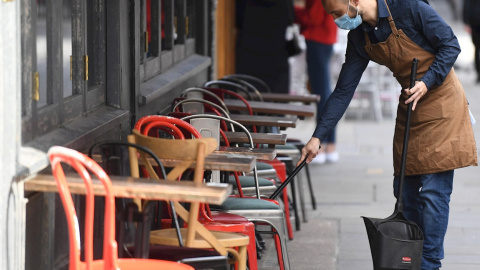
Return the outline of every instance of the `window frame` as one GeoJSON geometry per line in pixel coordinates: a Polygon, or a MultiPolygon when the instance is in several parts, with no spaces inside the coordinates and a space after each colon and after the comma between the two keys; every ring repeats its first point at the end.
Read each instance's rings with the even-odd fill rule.
{"type": "MultiPolygon", "coordinates": [[[[86,35],[87,21],[90,17],[85,0],[72,0],[72,49],[71,64],[72,96],[63,97],[63,43],[62,15],[63,1],[46,1],[47,14],[46,18],[47,22],[47,69],[45,78],[38,78],[46,81],[46,90],[47,102],[45,106],[39,107],[32,93],[35,82],[34,73],[37,68],[36,57],[36,18],[37,8],[35,0],[22,0],[23,9],[30,12],[22,12],[21,22],[22,34],[21,38],[22,50],[22,75],[22,144],[27,143],[52,131],[71,120],[86,113],[96,107],[105,103],[106,83],[88,89],[87,79],[85,69],[86,62],[96,63],[97,57],[87,59],[87,46],[86,35]]],[[[103,67],[107,64],[103,61],[103,67]]],[[[107,69],[103,68],[105,74],[107,69]]]]}

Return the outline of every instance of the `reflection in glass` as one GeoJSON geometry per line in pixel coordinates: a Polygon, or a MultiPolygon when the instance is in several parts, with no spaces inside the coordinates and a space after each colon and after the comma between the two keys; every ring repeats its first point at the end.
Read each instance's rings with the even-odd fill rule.
{"type": "Polygon", "coordinates": [[[72,82],[70,79],[70,57],[72,54],[72,9],[71,0],[63,0],[62,20],[63,38],[62,42],[63,46],[63,97],[67,97],[72,95],[72,82]]]}
{"type": "Polygon", "coordinates": [[[36,43],[36,50],[37,70],[39,74],[39,83],[40,81],[38,107],[46,106],[47,102],[46,88],[47,82],[47,40],[46,36],[47,28],[47,24],[46,20],[47,12],[46,4],[45,0],[38,0],[37,4],[36,43]]]}
{"type": "Polygon", "coordinates": [[[195,17],[196,11],[196,0],[187,0],[187,15],[186,26],[187,24],[186,33],[186,37],[189,38],[195,38],[195,27],[196,15],[195,17]]]}

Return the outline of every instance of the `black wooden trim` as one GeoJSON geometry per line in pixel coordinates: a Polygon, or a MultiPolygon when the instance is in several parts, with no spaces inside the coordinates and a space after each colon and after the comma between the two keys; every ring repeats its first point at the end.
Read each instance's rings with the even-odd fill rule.
{"type": "Polygon", "coordinates": [[[174,54],[174,63],[179,63],[177,62],[181,61],[185,59],[185,51],[186,53],[185,45],[183,44],[177,44],[175,45],[174,46],[173,52],[174,54]]]}
{"type": "Polygon", "coordinates": [[[174,41],[173,38],[174,25],[173,24],[174,19],[173,18],[173,13],[174,7],[173,0],[163,0],[163,5],[165,9],[164,12],[164,20],[165,24],[164,29],[165,35],[163,43],[164,47],[163,46],[162,50],[172,50],[174,41]]]}
{"type": "Polygon", "coordinates": [[[140,89],[140,94],[138,102],[140,106],[145,105],[154,100],[160,97],[165,93],[187,80],[191,77],[207,68],[211,65],[211,59],[208,57],[197,55],[192,55],[172,68],[165,72],[141,84],[140,89]]]}
{"type": "Polygon", "coordinates": [[[38,151],[36,154],[32,154],[33,151],[21,150],[19,160],[21,166],[20,175],[28,175],[36,173],[47,165],[46,158],[46,153],[51,146],[58,145],[76,149],[86,149],[99,137],[111,130],[115,129],[119,126],[128,125],[130,120],[130,113],[124,110],[120,110],[106,106],[102,106],[92,112],[77,118],[67,124],[63,125],[56,129],[26,144],[23,148],[32,148],[38,151]]]}
{"type": "Polygon", "coordinates": [[[172,66],[174,61],[173,60],[173,51],[169,50],[171,51],[162,51],[162,58],[161,62],[162,66],[161,68],[161,72],[165,72],[166,71],[172,66]]]}
{"type": "Polygon", "coordinates": [[[185,43],[185,54],[187,58],[189,56],[195,54],[196,48],[195,39],[191,38],[189,39],[187,39],[185,43]]]}
{"type": "Polygon", "coordinates": [[[176,30],[177,34],[177,38],[175,41],[176,44],[183,44],[185,43],[186,35],[185,37],[186,29],[185,21],[186,13],[186,4],[185,0],[176,0],[174,9],[175,8],[177,19],[177,28],[176,30]]]}
{"type": "Polygon", "coordinates": [[[196,1],[196,7],[195,30],[196,53],[203,55],[208,55],[208,47],[209,49],[208,42],[209,28],[208,7],[208,1],[196,1]]]}

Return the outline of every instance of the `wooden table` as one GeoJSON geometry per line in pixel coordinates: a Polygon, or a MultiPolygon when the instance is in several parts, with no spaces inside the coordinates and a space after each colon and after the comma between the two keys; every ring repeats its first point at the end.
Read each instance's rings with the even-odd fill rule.
{"type": "Polygon", "coordinates": [[[230,114],[231,119],[240,123],[247,126],[251,125],[256,126],[274,126],[284,128],[290,127],[295,128],[298,121],[298,117],[291,117],[269,116],[252,115],[242,114],[230,114]]]}
{"type": "Polygon", "coordinates": [[[316,103],[320,101],[320,97],[321,96],[312,94],[298,95],[294,95],[278,93],[261,93],[262,97],[264,101],[281,102],[287,103],[288,102],[301,102],[305,104],[308,104],[313,102],[316,103]]]}
{"type": "MultiPolygon", "coordinates": [[[[112,186],[112,190],[115,197],[132,198],[136,198],[152,200],[166,200],[190,202],[198,202],[214,204],[221,204],[230,194],[232,190],[231,186],[227,184],[215,183],[195,183],[187,181],[171,181],[129,177],[111,176],[112,186]]],[[[37,174],[25,180],[24,186],[26,191],[49,192],[58,192],[57,186],[54,178],[52,174],[37,174]]],[[[67,175],[68,185],[72,194],[85,194],[85,185],[82,178],[78,174],[67,175]]],[[[105,195],[105,189],[99,180],[93,180],[93,189],[95,195],[105,195]]]]}
{"type": "MultiPolygon", "coordinates": [[[[263,101],[272,102],[280,102],[284,103],[293,102],[301,102],[305,104],[309,104],[313,102],[317,103],[318,102],[319,102],[321,97],[319,95],[311,94],[298,95],[281,93],[261,93],[261,96],[263,101]]],[[[242,92],[238,94],[242,95],[245,99],[250,97],[246,94],[242,92]]],[[[259,97],[256,95],[252,95],[252,99],[259,101],[259,97]]]]}
{"type": "MultiPolygon", "coordinates": [[[[232,154],[218,151],[209,155],[205,159],[204,168],[207,170],[235,171],[245,172],[249,172],[253,170],[255,163],[256,159],[254,155],[239,155],[235,152],[231,153],[232,154]]],[[[178,165],[183,160],[165,159],[161,159],[162,164],[167,167],[174,167],[178,165]]],[[[91,157],[98,163],[102,163],[102,159],[99,154],[95,154],[91,157]]],[[[195,168],[195,162],[189,167],[191,168],[195,168]]]]}
{"type": "MultiPolygon", "coordinates": [[[[255,144],[268,144],[269,148],[273,148],[275,144],[282,145],[286,144],[287,138],[287,134],[267,133],[251,133],[253,142],[255,144]]],[[[249,140],[247,136],[244,132],[225,132],[225,136],[226,135],[230,143],[249,143],[249,140]]],[[[223,137],[220,137],[220,140],[223,141],[223,137]]]]}
{"type": "Polygon", "coordinates": [[[230,147],[222,146],[218,149],[220,150],[213,153],[218,153],[220,154],[226,152],[231,155],[237,155],[241,157],[245,156],[250,157],[255,157],[256,159],[269,160],[273,160],[276,156],[276,150],[271,148],[259,148],[237,147],[230,147]]]}
{"type": "MultiPolygon", "coordinates": [[[[257,101],[248,101],[253,111],[257,113],[275,114],[282,115],[296,115],[301,119],[307,116],[314,116],[315,112],[315,106],[308,106],[292,104],[284,103],[263,102],[257,101]]],[[[246,106],[242,101],[238,100],[229,99],[225,99],[224,102],[229,110],[246,111],[248,110],[246,106]]]]}

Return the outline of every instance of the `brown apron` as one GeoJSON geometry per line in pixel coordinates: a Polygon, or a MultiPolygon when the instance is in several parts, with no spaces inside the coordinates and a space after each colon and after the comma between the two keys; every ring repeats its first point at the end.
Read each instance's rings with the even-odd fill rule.
{"type": "MultiPolygon", "coordinates": [[[[406,168],[406,175],[418,175],[435,173],[478,164],[475,140],[469,116],[467,100],[462,86],[452,68],[442,84],[429,89],[416,105],[416,109],[412,112],[410,136],[406,168]]],[[[365,33],[366,44],[365,49],[372,60],[377,63],[388,67],[404,90],[410,87],[411,64],[414,57],[418,59],[418,69],[417,78],[421,78],[427,71],[435,58],[433,54],[423,49],[408,38],[401,29],[397,30],[389,9],[389,20],[392,33],[385,42],[380,42],[376,44],[371,43],[367,33],[365,33]]],[[[401,156],[407,105],[403,102],[409,97],[402,91],[399,100],[393,144],[394,175],[398,176],[400,172],[401,156]]]]}

